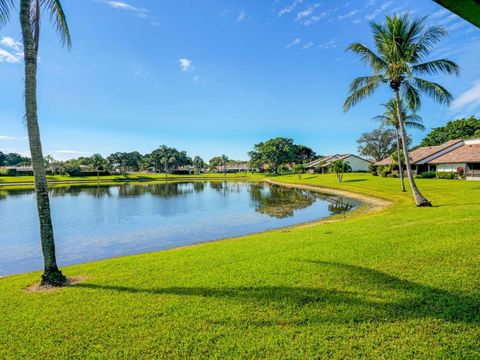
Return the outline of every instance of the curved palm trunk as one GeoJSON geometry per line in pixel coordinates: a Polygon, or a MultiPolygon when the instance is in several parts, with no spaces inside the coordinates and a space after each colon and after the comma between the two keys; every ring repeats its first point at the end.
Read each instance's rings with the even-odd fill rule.
{"type": "Polygon", "coordinates": [[[414,196],[415,202],[418,207],[432,207],[431,203],[421,194],[415,183],[410,163],[409,154],[407,144],[403,119],[400,109],[400,98],[399,94],[398,89],[394,89],[395,96],[395,100],[397,103],[397,113],[399,124],[399,130],[403,149],[404,155],[404,159],[406,167],[407,172],[407,176],[414,196]]]}
{"type": "Polygon", "coordinates": [[[406,192],[404,181],[403,164],[402,165],[401,154],[401,140],[399,132],[399,127],[396,128],[397,136],[397,155],[399,171],[401,182],[401,186],[402,192],[406,192]]]}
{"type": "Polygon", "coordinates": [[[40,225],[41,244],[44,258],[44,272],[42,276],[42,284],[46,285],[61,286],[67,284],[67,279],[58,268],[56,261],[54,237],[51,215],[45,165],[43,157],[37,114],[36,80],[37,68],[37,51],[32,34],[30,19],[30,14],[31,0],[21,0],[20,5],[20,20],[22,32],[24,49],[25,73],[25,96],[26,120],[35,184],[37,206],[40,225]]]}

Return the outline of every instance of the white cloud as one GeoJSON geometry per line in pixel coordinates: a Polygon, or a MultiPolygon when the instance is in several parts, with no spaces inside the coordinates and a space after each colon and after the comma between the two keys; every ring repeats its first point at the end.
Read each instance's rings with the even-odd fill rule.
{"type": "Polygon", "coordinates": [[[359,13],[360,11],[357,9],[355,9],[343,15],[338,16],[339,21],[340,20],[343,20],[351,17],[359,13]]]}
{"type": "Polygon", "coordinates": [[[0,140],[24,140],[28,138],[25,137],[14,137],[6,135],[1,135],[0,133],[0,140]]]}
{"type": "Polygon", "coordinates": [[[244,21],[246,18],[247,14],[245,10],[240,10],[237,19],[238,22],[244,21]]]}
{"type": "Polygon", "coordinates": [[[330,16],[330,12],[326,11],[323,11],[311,17],[302,23],[306,26],[309,26],[321,20],[330,16]]]}
{"type": "Polygon", "coordinates": [[[278,15],[281,16],[292,12],[298,5],[302,4],[304,0],[294,0],[290,5],[283,8],[278,12],[278,15]]]}
{"type": "Polygon", "coordinates": [[[0,44],[11,49],[12,49],[17,52],[22,52],[23,46],[21,43],[8,36],[4,36],[0,41],[0,44]]]}
{"type": "Polygon", "coordinates": [[[370,14],[365,16],[365,18],[367,21],[371,21],[373,20],[379,15],[391,6],[392,6],[393,2],[394,1],[388,1],[384,3],[376,9],[370,14]]]}
{"type": "Polygon", "coordinates": [[[480,81],[477,81],[472,87],[459,95],[452,103],[450,107],[453,110],[457,110],[461,109],[465,107],[472,108],[472,109],[480,106],[480,81]]]}
{"type": "Polygon", "coordinates": [[[21,61],[21,56],[18,54],[13,54],[6,50],[0,48],[0,63],[4,62],[11,63],[20,63],[21,61]]]}
{"type": "Polygon", "coordinates": [[[329,41],[318,45],[319,48],[329,49],[336,48],[337,46],[336,38],[335,40],[334,38],[330,40],[329,41]]]}
{"type": "Polygon", "coordinates": [[[304,50],[308,49],[314,46],[314,43],[311,41],[309,42],[302,47],[303,51],[304,50]]]}
{"type": "Polygon", "coordinates": [[[186,58],[182,58],[178,60],[180,61],[179,62],[181,71],[186,72],[187,72],[191,70],[193,65],[192,66],[192,61],[186,58]]]}
{"type": "Polygon", "coordinates": [[[122,1],[115,1],[111,0],[106,2],[109,6],[115,9],[120,10],[126,11],[130,12],[139,17],[146,18],[148,13],[149,13],[149,10],[142,8],[138,8],[127,3],[122,1]]]}
{"type": "Polygon", "coordinates": [[[306,17],[308,17],[314,13],[315,9],[322,5],[318,4],[313,4],[306,9],[298,13],[295,19],[295,21],[299,21],[306,17]]]}
{"type": "Polygon", "coordinates": [[[297,38],[295,39],[290,43],[286,45],[287,50],[289,48],[297,45],[300,44],[301,40],[300,38],[297,38]]]}
{"type": "Polygon", "coordinates": [[[4,36],[0,41],[0,45],[5,48],[0,48],[0,63],[4,62],[14,64],[21,63],[24,55],[23,52],[23,47],[21,43],[8,36],[4,36]]]}

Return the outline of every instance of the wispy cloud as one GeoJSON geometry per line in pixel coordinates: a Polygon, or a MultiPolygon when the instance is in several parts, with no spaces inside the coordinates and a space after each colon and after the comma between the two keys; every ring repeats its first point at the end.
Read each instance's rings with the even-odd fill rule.
{"type": "Polygon", "coordinates": [[[330,49],[335,48],[337,47],[337,43],[336,39],[333,38],[327,42],[323,43],[318,45],[319,48],[330,49]]]}
{"type": "Polygon", "coordinates": [[[311,41],[309,42],[302,47],[303,50],[306,50],[314,46],[314,43],[311,41]]]}
{"type": "Polygon", "coordinates": [[[301,43],[301,39],[299,38],[295,38],[294,40],[285,46],[286,49],[287,47],[287,49],[300,44],[301,43]]]}
{"type": "Polygon", "coordinates": [[[343,20],[351,17],[354,16],[360,12],[360,10],[356,9],[353,10],[343,15],[338,16],[339,21],[340,20],[343,20]]]}
{"type": "Polygon", "coordinates": [[[5,141],[18,140],[24,140],[28,138],[24,137],[16,137],[5,135],[1,135],[0,133],[0,141],[5,140],[5,141]]]}
{"type": "Polygon", "coordinates": [[[242,21],[246,20],[247,14],[248,13],[244,10],[240,10],[238,15],[237,20],[238,22],[242,22],[242,21]]]}
{"type": "Polygon", "coordinates": [[[182,72],[186,72],[191,71],[193,66],[192,61],[186,58],[182,58],[178,60],[180,61],[179,62],[180,68],[182,72]]]}
{"type": "Polygon", "coordinates": [[[371,21],[375,19],[375,18],[386,10],[393,5],[393,1],[387,1],[374,10],[371,14],[365,16],[365,18],[367,21],[371,21]]]}
{"type": "Polygon", "coordinates": [[[304,25],[306,26],[310,26],[323,19],[328,18],[331,14],[331,12],[329,11],[323,11],[321,12],[316,14],[312,16],[303,22],[304,25]]]}
{"type": "Polygon", "coordinates": [[[460,110],[466,108],[472,110],[480,106],[480,81],[477,81],[473,86],[459,95],[452,103],[450,107],[453,110],[460,110]]]}
{"type": "Polygon", "coordinates": [[[74,155],[79,154],[77,155],[86,154],[90,154],[92,153],[88,152],[73,150],[55,150],[57,151],[52,151],[52,153],[57,154],[70,155],[74,155]]]}
{"type": "Polygon", "coordinates": [[[114,9],[123,11],[128,12],[136,16],[143,18],[148,18],[149,16],[147,15],[151,12],[148,9],[137,7],[130,4],[126,2],[122,1],[110,0],[108,0],[104,2],[109,6],[114,9]]]}
{"type": "Polygon", "coordinates": [[[293,2],[289,5],[281,9],[278,13],[279,16],[283,16],[284,15],[292,12],[296,7],[304,2],[304,0],[293,0],[293,2]]]}
{"type": "Polygon", "coordinates": [[[21,43],[8,36],[4,36],[0,41],[0,56],[0,62],[4,62],[14,64],[21,63],[24,55],[23,52],[23,47],[21,43]]]}
{"type": "Polygon", "coordinates": [[[317,3],[310,6],[304,10],[297,13],[297,17],[296,15],[295,21],[299,21],[304,19],[305,18],[310,16],[314,13],[315,9],[321,6],[322,5],[317,3]]]}

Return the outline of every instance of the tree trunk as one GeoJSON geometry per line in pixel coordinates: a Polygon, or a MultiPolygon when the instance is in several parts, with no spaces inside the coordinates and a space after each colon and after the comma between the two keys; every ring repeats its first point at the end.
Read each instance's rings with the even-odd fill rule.
{"type": "Polygon", "coordinates": [[[401,109],[401,103],[398,89],[394,89],[395,96],[395,100],[397,103],[397,114],[399,125],[400,135],[403,149],[405,165],[406,165],[407,175],[413,195],[415,200],[416,206],[421,207],[432,207],[431,203],[422,195],[416,185],[410,163],[409,153],[408,151],[405,130],[404,126],[403,119],[400,109],[401,109]]]}
{"type": "Polygon", "coordinates": [[[406,192],[404,181],[403,164],[402,165],[401,154],[401,140],[399,132],[399,128],[398,125],[396,129],[397,135],[397,155],[399,171],[401,182],[401,186],[402,192],[406,192]]]}
{"type": "Polygon", "coordinates": [[[41,244],[44,260],[44,271],[41,282],[43,285],[62,286],[67,284],[67,279],[58,268],[56,261],[54,237],[51,215],[45,165],[42,150],[37,114],[37,97],[36,93],[37,61],[37,51],[33,37],[30,20],[30,14],[31,0],[21,0],[20,5],[20,20],[22,32],[24,49],[25,73],[25,96],[26,120],[35,184],[37,207],[40,225],[41,244]]]}

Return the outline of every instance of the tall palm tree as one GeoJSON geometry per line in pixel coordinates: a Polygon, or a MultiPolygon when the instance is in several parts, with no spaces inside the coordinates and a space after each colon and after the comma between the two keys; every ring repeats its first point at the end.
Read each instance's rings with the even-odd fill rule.
{"type": "Polygon", "coordinates": [[[222,154],[221,157],[221,163],[223,167],[224,176],[226,176],[226,170],[227,170],[226,168],[229,161],[228,155],[227,157],[225,154],[222,154]]]}
{"type": "MultiPolygon", "coordinates": [[[[417,112],[421,106],[421,100],[420,93],[424,93],[440,103],[449,104],[452,100],[452,95],[440,84],[417,77],[423,75],[435,75],[439,73],[443,73],[459,75],[459,67],[453,62],[447,59],[429,60],[424,59],[431,53],[435,45],[448,33],[441,26],[426,26],[426,17],[418,18],[411,20],[408,15],[400,16],[386,16],[384,24],[370,22],[377,53],[360,43],[352,43],[347,49],[359,55],[362,61],[372,69],[373,75],[356,78],[350,86],[350,94],[344,105],[344,112],[348,110],[360,101],[373,94],[380,85],[388,85],[393,92],[395,103],[400,104],[402,95],[411,111],[417,112]]],[[[417,206],[431,206],[430,202],[422,195],[415,184],[409,158],[406,139],[407,139],[403,118],[398,105],[397,114],[399,122],[399,131],[402,143],[407,174],[414,198],[417,206]]]]}
{"type": "MultiPolygon", "coordinates": [[[[400,129],[397,108],[397,103],[394,99],[390,99],[387,103],[383,104],[385,111],[382,115],[374,117],[375,120],[381,121],[382,125],[392,127],[395,129],[397,138],[396,147],[397,145],[397,152],[396,156],[401,182],[401,188],[404,193],[405,191],[404,176],[401,152],[402,142],[400,136],[400,129]]],[[[406,128],[414,128],[420,130],[425,130],[421,117],[414,113],[409,113],[401,100],[400,105],[400,112],[402,116],[404,124],[406,128]]]]}
{"type": "MultiPolygon", "coordinates": [[[[68,280],[58,268],[56,261],[54,235],[51,216],[45,164],[42,150],[37,113],[37,63],[40,35],[40,24],[41,14],[44,10],[48,12],[60,37],[62,45],[70,47],[71,43],[70,35],[64,12],[61,5],[60,0],[20,0],[20,21],[24,50],[25,76],[25,100],[27,129],[33,169],[34,173],[37,205],[40,227],[41,242],[44,259],[44,270],[41,283],[45,285],[62,286],[67,284],[68,280]]],[[[6,24],[10,18],[14,5],[14,0],[0,0],[0,27],[6,24]]]]}

